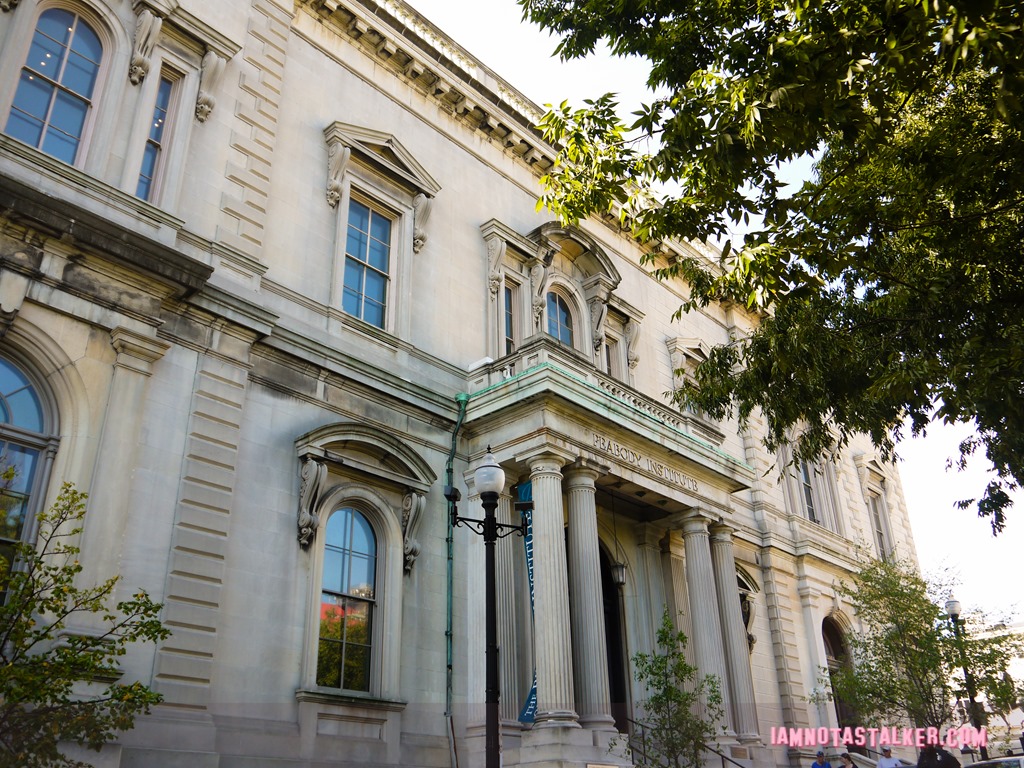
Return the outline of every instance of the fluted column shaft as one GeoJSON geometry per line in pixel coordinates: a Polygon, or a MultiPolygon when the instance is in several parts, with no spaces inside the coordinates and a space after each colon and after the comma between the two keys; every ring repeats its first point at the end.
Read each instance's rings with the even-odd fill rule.
{"type": "Polygon", "coordinates": [[[534,541],[535,621],[535,656],[537,683],[537,708],[534,727],[578,727],[578,718],[574,708],[572,657],[566,557],[563,527],[562,482],[561,466],[564,462],[560,457],[544,454],[529,460],[534,501],[533,523],[534,541]]]}
{"type": "Polygon", "coordinates": [[[735,729],[743,741],[758,739],[758,727],[746,634],[738,592],[732,530],[725,526],[715,526],[711,529],[710,542],[719,612],[722,622],[723,640],[735,729]]]}
{"type": "MultiPolygon", "coordinates": [[[[501,700],[500,715],[502,720],[508,723],[516,723],[522,701],[518,685],[517,626],[516,617],[516,587],[517,581],[515,565],[517,555],[521,552],[522,540],[515,536],[507,536],[498,540],[496,550],[496,567],[499,657],[501,676],[501,700]]],[[[502,524],[516,525],[520,522],[519,515],[514,509],[513,500],[507,491],[500,496],[496,513],[497,521],[502,524]]]]}
{"type": "Polygon", "coordinates": [[[722,647],[722,633],[716,596],[715,582],[710,550],[707,520],[702,516],[695,514],[686,518],[683,523],[685,566],[692,619],[694,655],[700,677],[715,676],[719,684],[725,721],[729,720],[730,706],[724,654],[722,647]]]}
{"type": "Polygon", "coordinates": [[[576,464],[566,470],[568,498],[569,581],[573,660],[578,711],[582,725],[614,731],[614,720],[611,715],[607,655],[598,536],[595,481],[600,472],[587,466],[576,464]]]}

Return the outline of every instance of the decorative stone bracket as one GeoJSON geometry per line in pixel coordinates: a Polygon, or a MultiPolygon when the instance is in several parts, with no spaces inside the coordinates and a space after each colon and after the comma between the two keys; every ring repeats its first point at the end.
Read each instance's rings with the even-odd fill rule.
{"type": "Polygon", "coordinates": [[[423,493],[410,489],[403,498],[402,519],[402,526],[404,550],[404,572],[410,574],[413,564],[422,549],[416,535],[425,505],[425,497],[423,493]]]}
{"type": "Polygon", "coordinates": [[[196,119],[201,123],[206,121],[216,105],[216,101],[213,93],[216,89],[226,65],[226,59],[211,50],[206,53],[202,59],[199,90],[196,103],[196,119]]]}
{"type": "Polygon", "coordinates": [[[162,26],[163,19],[148,8],[142,6],[138,12],[136,23],[134,43],[128,73],[129,81],[134,85],[139,85],[148,73],[150,68],[150,60],[155,43],[162,26]]]}
{"type": "Polygon", "coordinates": [[[300,471],[302,481],[299,497],[299,503],[297,524],[298,528],[298,540],[302,548],[308,548],[314,537],[319,523],[319,519],[315,511],[320,497],[323,491],[327,473],[327,469],[324,464],[307,455],[303,460],[300,471]]]}
{"type": "Polygon", "coordinates": [[[425,228],[431,212],[432,202],[431,198],[421,192],[416,195],[413,200],[414,217],[413,218],[413,251],[418,254],[421,251],[427,240],[427,236],[425,228]]]}

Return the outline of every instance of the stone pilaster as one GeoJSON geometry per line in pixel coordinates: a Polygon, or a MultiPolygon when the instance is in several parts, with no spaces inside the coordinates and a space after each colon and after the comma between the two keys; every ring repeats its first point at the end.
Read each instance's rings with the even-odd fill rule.
{"type": "Polygon", "coordinates": [[[614,720],[611,715],[606,643],[595,494],[595,481],[601,472],[587,464],[577,462],[566,470],[569,514],[569,580],[573,659],[577,704],[581,725],[601,730],[614,730],[614,720]]]}
{"type": "Polygon", "coordinates": [[[97,451],[98,461],[89,491],[88,508],[96,512],[87,516],[83,540],[83,580],[87,583],[98,583],[120,572],[124,532],[127,526],[130,495],[127,490],[131,480],[125,469],[134,467],[148,380],[155,362],[161,358],[169,348],[168,344],[153,337],[143,335],[122,326],[111,331],[111,343],[117,354],[109,390],[102,431],[97,451]]]}
{"type": "Polygon", "coordinates": [[[535,648],[537,683],[537,709],[534,727],[579,727],[574,701],[570,620],[561,487],[563,458],[553,454],[542,454],[529,459],[534,502],[535,648]]]}
{"type": "Polygon", "coordinates": [[[711,528],[710,542],[719,614],[722,622],[723,644],[728,671],[728,681],[732,707],[733,721],[741,742],[755,742],[759,740],[752,674],[749,661],[749,654],[738,591],[732,529],[719,525],[711,528]]]}
{"type": "Polygon", "coordinates": [[[692,639],[697,669],[702,678],[710,675],[717,678],[722,696],[724,718],[728,723],[731,710],[722,640],[721,624],[718,609],[709,541],[708,520],[695,511],[683,519],[683,530],[685,554],[685,567],[694,635],[692,639]]]}

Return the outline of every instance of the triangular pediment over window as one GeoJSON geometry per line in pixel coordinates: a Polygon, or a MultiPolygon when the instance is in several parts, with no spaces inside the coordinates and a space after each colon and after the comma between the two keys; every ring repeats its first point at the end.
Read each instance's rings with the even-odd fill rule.
{"type": "Polygon", "coordinates": [[[441,187],[407,149],[392,134],[336,121],[323,132],[329,146],[336,143],[349,148],[358,159],[378,171],[410,187],[415,191],[433,198],[440,191],[441,187]]]}

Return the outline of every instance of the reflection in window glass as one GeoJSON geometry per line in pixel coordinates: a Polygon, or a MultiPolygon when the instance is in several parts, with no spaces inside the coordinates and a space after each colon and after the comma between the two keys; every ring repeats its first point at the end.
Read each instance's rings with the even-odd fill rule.
{"type": "Polygon", "coordinates": [[[40,15],[26,62],[22,70],[5,130],[7,134],[70,164],[75,161],[98,76],[103,47],[95,31],[77,15],[63,9],[50,9],[40,15]]]}
{"type": "Polygon", "coordinates": [[[163,136],[166,124],[173,86],[173,81],[167,77],[161,77],[149,133],[144,151],[141,169],[138,181],[136,195],[143,200],[149,200],[151,196],[163,146],[163,136]]]}
{"type": "Polygon", "coordinates": [[[391,219],[353,199],[350,203],[346,241],[342,307],[345,312],[380,328],[384,328],[392,225],[391,219]]]}
{"type": "Polygon", "coordinates": [[[567,302],[560,296],[553,292],[548,294],[547,299],[548,333],[566,345],[573,346],[573,336],[572,317],[567,302]]]}
{"type": "Polygon", "coordinates": [[[327,523],[320,614],[320,623],[316,681],[319,686],[359,691],[369,691],[377,550],[376,537],[371,525],[363,514],[353,508],[342,508],[332,513],[327,523]]]}

